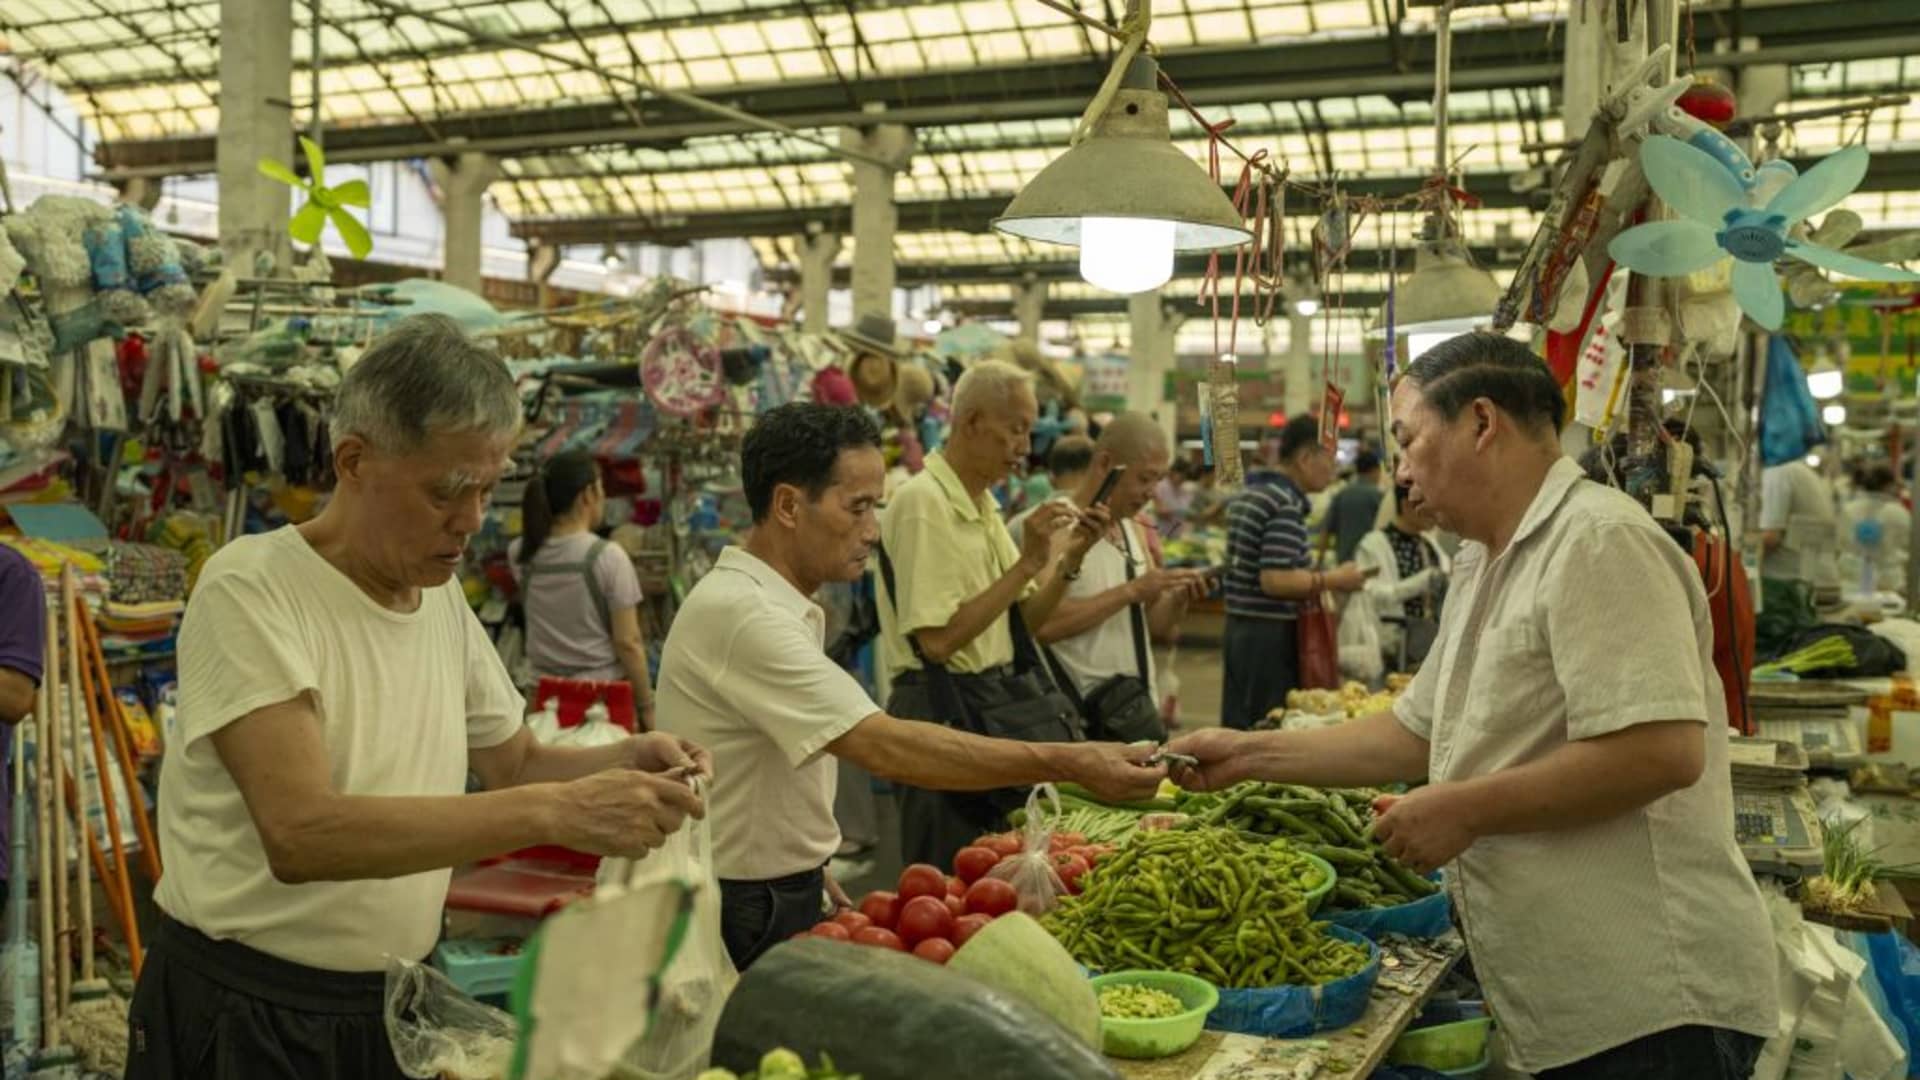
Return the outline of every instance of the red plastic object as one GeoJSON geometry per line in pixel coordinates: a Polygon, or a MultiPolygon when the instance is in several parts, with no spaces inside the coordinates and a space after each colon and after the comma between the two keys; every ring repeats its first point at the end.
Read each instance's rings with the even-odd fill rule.
{"type": "Polygon", "coordinates": [[[1737,109],[1737,99],[1731,90],[1708,77],[1701,76],[1677,99],[1676,104],[1683,112],[1715,128],[1723,128],[1734,119],[1737,109]]]}
{"type": "Polygon", "coordinates": [[[557,719],[561,728],[572,728],[584,722],[586,710],[596,701],[605,701],[611,721],[631,733],[637,730],[631,685],[622,680],[599,681],[568,679],[547,676],[541,678],[536,691],[535,705],[542,708],[550,700],[556,704],[557,719]]]}
{"type": "Polygon", "coordinates": [[[598,858],[560,848],[538,847],[453,875],[445,906],[453,910],[536,919],[544,918],[573,901],[593,893],[598,858]]]}

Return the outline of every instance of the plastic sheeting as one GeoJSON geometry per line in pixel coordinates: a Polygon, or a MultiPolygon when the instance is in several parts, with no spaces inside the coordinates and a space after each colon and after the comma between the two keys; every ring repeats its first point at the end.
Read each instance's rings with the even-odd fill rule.
{"type": "Polygon", "coordinates": [[[1332,925],[1328,930],[1329,935],[1367,947],[1370,961],[1362,971],[1348,978],[1318,986],[1287,985],[1254,989],[1219,989],[1220,1002],[1205,1021],[1208,1029],[1273,1038],[1297,1038],[1350,1025],[1364,1015],[1381,969],[1379,948],[1358,931],[1332,925]]]}

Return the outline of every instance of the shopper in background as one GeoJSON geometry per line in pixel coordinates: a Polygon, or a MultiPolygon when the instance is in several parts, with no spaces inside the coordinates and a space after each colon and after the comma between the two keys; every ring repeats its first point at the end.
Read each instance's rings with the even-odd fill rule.
{"type": "Polygon", "coordinates": [[[841,840],[833,814],[837,771],[828,754],[853,762],[876,775],[930,790],[972,790],[1072,779],[1111,799],[1142,798],[1156,789],[1164,771],[1135,764],[1147,751],[1103,744],[1042,744],[985,739],[941,726],[896,719],[880,709],[852,677],[824,653],[824,614],[808,599],[822,584],[858,579],[881,532],[877,517],[885,470],[878,431],[860,410],[799,402],[759,416],[742,445],[742,477],[755,525],[744,544],[723,550],[714,569],[693,588],[667,636],[661,670],[662,723],[666,729],[713,748],[720,778],[713,793],[714,857],[723,897],[723,938],[736,965],[744,969],[768,948],[821,919],[824,892],[846,903],[824,871],[841,840]]]}
{"type": "MultiPolygon", "coordinates": [[[[1025,630],[1041,625],[1051,616],[1092,545],[1112,522],[1102,507],[1080,511],[1060,500],[1043,503],[1024,521],[1020,545],[1015,544],[989,491],[1027,458],[1037,407],[1029,375],[1003,362],[985,360],[969,368],[954,387],[951,437],[943,451],[929,456],[926,470],[901,487],[882,514],[881,657],[893,679],[889,713],[963,727],[969,718],[945,714],[954,706],[938,704],[922,660],[944,667],[949,674],[984,688],[1015,675],[1014,611],[1025,630]],[[1073,532],[1056,559],[1054,533],[1071,528],[1073,532]],[[884,580],[890,562],[893,585],[884,580]]],[[[946,866],[958,848],[999,823],[982,800],[908,787],[900,796],[904,858],[946,866]]]]}
{"type": "Polygon", "coordinates": [[[522,720],[523,703],[455,578],[468,539],[478,531],[520,425],[520,399],[505,364],[441,315],[404,319],[367,349],[340,382],[331,425],[337,486],[324,512],[307,524],[232,540],[206,563],[181,624],[179,709],[160,776],[159,835],[167,869],[153,897],[161,912],[131,1004],[129,1079],[400,1078],[383,1017],[385,969],[393,959],[423,960],[439,938],[451,867],[526,846],[555,843],[598,854],[640,857],[704,806],[686,782],[657,774],[673,768],[711,772],[703,751],[666,736],[640,736],[595,749],[538,746],[522,720]],[[466,795],[469,772],[487,790],[466,795]]]}
{"type": "Polygon", "coordinates": [[[47,605],[44,581],[33,563],[12,548],[0,543],[0,741],[0,832],[0,908],[4,908],[9,894],[12,814],[11,790],[13,727],[34,712],[38,686],[43,675],[47,605]]]}
{"type": "Polygon", "coordinates": [[[1298,686],[1298,620],[1303,601],[1325,590],[1348,594],[1361,588],[1366,580],[1358,567],[1347,563],[1325,572],[1314,569],[1308,528],[1309,496],[1325,489],[1333,477],[1333,454],[1321,445],[1317,420],[1305,414],[1289,419],[1279,438],[1277,467],[1254,481],[1228,504],[1228,566],[1224,574],[1226,613],[1221,724],[1246,729],[1286,702],[1287,694],[1298,686]]]}
{"type": "Polygon", "coordinates": [[[638,607],[644,597],[631,559],[624,549],[592,531],[603,523],[606,500],[599,466],[589,453],[577,451],[558,454],[543,464],[528,483],[522,505],[523,535],[509,546],[509,561],[522,589],[529,663],[536,675],[592,681],[628,680],[643,730],[654,729],[653,691],[638,607]]]}
{"type": "MultiPolygon", "coordinates": [[[[1083,435],[1065,435],[1056,440],[1048,452],[1046,471],[1051,480],[1049,493],[1038,502],[1030,503],[1028,508],[1008,519],[1008,528],[1017,545],[1020,541],[1024,524],[1033,511],[1050,498],[1065,498],[1078,488],[1093,463],[1095,444],[1093,440],[1083,435]]],[[[1063,541],[1069,536],[1056,532],[1055,536],[1063,541]]]]}
{"type": "MultiPolygon", "coordinates": [[[[1430,508],[1414,500],[1407,486],[1394,487],[1395,518],[1386,525],[1367,534],[1357,548],[1356,561],[1363,574],[1369,575],[1365,589],[1370,611],[1380,622],[1380,643],[1389,671],[1410,671],[1426,659],[1437,629],[1451,559],[1426,535],[1436,526],[1430,508]]],[[[1354,616],[1351,610],[1342,614],[1343,620],[1354,616]]]]}
{"type": "Polygon", "coordinates": [[[1166,476],[1155,486],[1153,494],[1154,518],[1157,531],[1163,536],[1171,536],[1185,524],[1194,497],[1199,468],[1194,462],[1184,458],[1173,462],[1166,476]]]}
{"type": "Polygon", "coordinates": [[[1055,662],[1057,679],[1081,705],[1091,737],[1131,741],[1138,738],[1164,739],[1151,642],[1171,639],[1185,615],[1189,600],[1205,594],[1208,579],[1201,572],[1163,569],[1148,547],[1145,527],[1136,519],[1169,469],[1170,451],[1165,433],[1154,419],[1142,413],[1123,413],[1103,429],[1090,466],[1069,496],[1077,508],[1088,509],[1115,467],[1124,469],[1105,501],[1113,523],[1089,550],[1059,605],[1034,634],[1055,662]],[[1126,728],[1116,727],[1116,709],[1127,709],[1126,728]]]}
{"type": "Polygon", "coordinates": [[[1887,592],[1904,595],[1909,557],[1910,512],[1899,502],[1897,482],[1889,463],[1878,461],[1863,465],[1856,474],[1855,492],[1844,508],[1840,541],[1842,587],[1864,593],[1887,592]]]}
{"type": "Polygon", "coordinates": [[[1763,469],[1758,521],[1762,551],[1763,610],[1798,612],[1800,622],[1811,625],[1815,610],[1837,602],[1840,583],[1837,564],[1838,525],[1834,494],[1828,482],[1802,458],[1763,469]]]}
{"type": "Polygon", "coordinates": [[[1491,1010],[1499,1018],[1517,1068],[1542,1080],[1744,1080],[1778,1023],[1773,937],[1759,892],[1734,841],[1726,705],[1713,665],[1708,596],[1687,556],[1631,496],[1589,481],[1559,448],[1565,401],[1547,366],[1517,341],[1475,333],[1438,345],[1412,364],[1392,394],[1393,431],[1402,449],[1398,478],[1444,527],[1464,537],[1437,648],[1393,709],[1328,729],[1263,733],[1195,732],[1171,745],[1201,764],[1174,777],[1184,786],[1208,791],[1250,778],[1342,787],[1429,780],[1425,787],[1377,802],[1373,833],[1387,851],[1421,874],[1441,868],[1491,1010]]]}
{"type": "Polygon", "coordinates": [[[1370,449],[1362,449],[1357,456],[1354,478],[1333,495],[1322,528],[1322,551],[1330,543],[1334,551],[1336,563],[1345,563],[1353,560],[1362,539],[1375,530],[1383,497],[1381,481],[1381,462],[1377,453],[1370,449]]]}

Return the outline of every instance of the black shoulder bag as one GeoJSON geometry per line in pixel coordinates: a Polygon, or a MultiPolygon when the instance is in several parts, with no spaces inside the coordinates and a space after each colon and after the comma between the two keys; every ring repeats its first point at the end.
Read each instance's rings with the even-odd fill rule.
{"type": "MultiPolygon", "coordinates": [[[[1080,718],[1074,704],[1051,682],[1016,602],[1008,610],[1015,657],[1010,670],[977,674],[953,673],[928,659],[911,632],[905,634],[907,643],[925,671],[936,720],[948,726],[980,736],[1031,742],[1072,742],[1085,740],[1080,718]]],[[[1025,805],[1027,788],[1003,788],[981,793],[1001,816],[1025,805]]],[[[899,614],[894,567],[885,547],[879,549],[881,573],[892,609],[899,614]]]]}
{"type": "MultiPolygon", "coordinates": [[[[1142,605],[1129,603],[1128,610],[1137,673],[1119,673],[1106,677],[1082,697],[1070,673],[1051,647],[1042,650],[1058,684],[1075,701],[1086,724],[1088,739],[1129,743],[1142,741],[1165,742],[1167,731],[1157,702],[1153,698],[1150,687],[1147,633],[1142,605]]],[[[1120,526],[1126,582],[1135,579],[1131,541],[1124,522],[1120,526]]]]}

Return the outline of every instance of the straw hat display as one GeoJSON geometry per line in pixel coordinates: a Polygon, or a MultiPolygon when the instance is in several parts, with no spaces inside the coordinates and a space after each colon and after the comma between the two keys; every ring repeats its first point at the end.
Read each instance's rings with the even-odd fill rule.
{"type": "Polygon", "coordinates": [[[884,409],[892,405],[899,379],[899,351],[894,320],[880,315],[861,316],[853,327],[837,332],[854,354],[848,364],[848,371],[862,404],[875,409],[884,409]]]}

